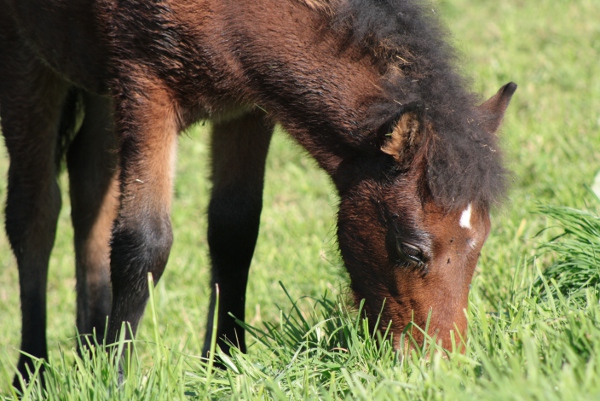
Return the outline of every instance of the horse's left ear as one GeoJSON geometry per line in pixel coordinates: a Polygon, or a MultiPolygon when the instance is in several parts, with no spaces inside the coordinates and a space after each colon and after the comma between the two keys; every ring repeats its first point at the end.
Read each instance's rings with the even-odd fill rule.
{"type": "Polygon", "coordinates": [[[425,105],[421,102],[414,102],[405,106],[398,114],[382,127],[384,137],[383,144],[380,150],[393,157],[397,162],[401,163],[414,152],[416,146],[421,142],[424,130],[425,105]]]}
{"type": "Polygon", "coordinates": [[[500,89],[496,94],[482,104],[477,108],[481,116],[479,125],[489,133],[495,133],[501,124],[503,117],[513,95],[517,88],[517,84],[511,82],[500,88],[500,89]]]}

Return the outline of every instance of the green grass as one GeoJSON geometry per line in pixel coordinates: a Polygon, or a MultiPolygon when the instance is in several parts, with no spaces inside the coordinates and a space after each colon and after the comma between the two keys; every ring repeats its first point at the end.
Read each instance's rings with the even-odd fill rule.
{"type": "MultiPolygon", "coordinates": [[[[600,216],[592,211],[584,211],[563,206],[540,206],[540,212],[557,222],[562,229],[559,235],[541,246],[541,254],[558,254],[558,259],[545,269],[543,273],[535,283],[549,292],[558,293],[565,296],[581,296],[587,288],[600,289],[600,216]]],[[[595,198],[596,203],[600,200],[595,198]]]]}
{"type": "MultiPolygon", "coordinates": [[[[508,164],[514,173],[508,201],[494,213],[492,231],[482,253],[471,292],[469,337],[465,354],[428,352],[430,344],[418,355],[395,355],[388,346],[377,347],[354,310],[347,305],[347,277],[337,255],[334,228],[336,198],[327,177],[283,133],[277,132],[269,157],[261,231],[251,273],[247,302],[249,355],[235,354],[225,362],[227,371],[213,371],[200,358],[209,290],[204,214],[208,199],[206,126],[199,126],[181,137],[173,215],[175,242],[166,272],[154,292],[152,302],[143,320],[122,388],[117,389],[116,370],[105,354],[79,359],[75,356],[74,295],[74,268],[68,197],[65,189],[57,239],[50,267],[48,321],[50,360],[47,366],[50,399],[330,399],[519,400],[600,399],[600,309],[597,286],[579,287],[598,270],[598,260],[587,257],[598,251],[598,237],[593,230],[575,229],[598,214],[598,207],[588,190],[600,168],[600,4],[595,0],[568,1],[558,0],[484,2],[471,0],[435,1],[465,59],[464,73],[473,78],[473,88],[489,97],[508,80],[520,84],[509,110],[501,136],[508,164]],[[561,261],[574,261],[578,269],[569,268],[554,274],[561,261]],[[555,242],[551,241],[564,231],[573,232],[555,242]],[[577,297],[568,289],[577,284],[577,297]]],[[[16,266],[3,232],[0,236],[0,397],[14,398],[10,385],[18,353],[20,325],[16,266]]],[[[34,385],[27,398],[43,398],[34,385]]],[[[7,171],[6,156],[0,157],[0,172],[7,171]]],[[[5,199],[5,178],[1,178],[0,199],[5,199]]]]}

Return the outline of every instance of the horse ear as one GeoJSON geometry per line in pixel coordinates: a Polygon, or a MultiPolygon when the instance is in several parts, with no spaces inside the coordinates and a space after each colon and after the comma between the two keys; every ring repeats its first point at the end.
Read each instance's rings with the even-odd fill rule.
{"type": "Polygon", "coordinates": [[[392,119],[382,127],[384,134],[383,144],[381,147],[381,151],[393,157],[399,164],[408,158],[406,157],[413,153],[415,146],[421,143],[424,127],[425,108],[423,102],[414,102],[407,105],[392,119]]]}
{"type": "Polygon", "coordinates": [[[501,124],[503,117],[513,95],[517,88],[517,84],[511,82],[500,88],[500,89],[496,94],[482,104],[477,108],[481,116],[480,126],[489,133],[495,133],[501,124]]]}

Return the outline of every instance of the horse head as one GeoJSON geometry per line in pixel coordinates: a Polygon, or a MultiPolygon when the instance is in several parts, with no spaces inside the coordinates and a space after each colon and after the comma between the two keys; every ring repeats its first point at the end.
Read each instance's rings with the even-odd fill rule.
{"type": "MultiPolygon", "coordinates": [[[[468,296],[471,280],[483,245],[490,231],[490,200],[477,191],[462,193],[450,199],[444,199],[438,194],[444,189],[434,188],[436,177],[431,177],[442,167],[430,165],[434,162],[433,152],[440,152],[439,133],[428,118],[426,105],[418,102],[407,105],[395,116],[378,130],[377,152],[355,158],[340,168],[346,180],[338,180],[341,198],[338,220],[338,235],[341,253],[350,275],[352,289],[357,300],[365,300],[364,311],[372,325],[380,317],[379,329],[386,330],[390,326],[396,348],[404,346],[399,341],[400,335],[409,325],[415,324],[423,330],[411,330],[417,343],[423,340],[425,331],[448,349],[466,335],[468,296]]],[[[493,97],[474,110],[473,114],[478,120],[470,122],[483,137],[492,138],[490,142],[469,139],[473,152],[495,152],[495,149],[484,149],[487,142],[491,144],[516,86],[512,83],[506,85],[493,97]]],[[[460,159],[460,151],[446,152],[445,164],[472,163],[460,159]]],[[[465,174],[474,174],[461,182],[477,186],[477,169],[464,167],[465,174]]],[[[460,177],[449,175],[444,181],[461,181],[460,177]]]]}

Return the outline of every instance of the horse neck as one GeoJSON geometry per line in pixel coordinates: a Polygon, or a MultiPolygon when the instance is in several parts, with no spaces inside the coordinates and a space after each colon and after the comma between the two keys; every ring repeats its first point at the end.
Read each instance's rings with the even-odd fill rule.
{"type": "Polygon", "coordinates": [[[370,59],[355,46],[346,43],[340,33],[327,28],[330,22],[327,16],[307,7],[297,0],[265,0],[260,2],[244,2],[235,11],[243,15],[243,19],[233,33],[238,39],[240,47],[236,49],[240,63],[244,68],[250,90],[257,102],[301,144],[334,179],[341,162],[355,153],[359,147],[363,146],[365,130],[363,126],[373,100],[381,98],[380,75],[370,59]]]}

